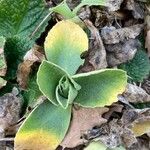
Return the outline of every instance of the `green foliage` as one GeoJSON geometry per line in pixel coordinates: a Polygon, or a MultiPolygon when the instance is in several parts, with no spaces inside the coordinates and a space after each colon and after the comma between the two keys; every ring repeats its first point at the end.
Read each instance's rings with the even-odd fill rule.
{"type": "Polygon", "coordinates": [[[103,107],[103,106],[112,104],[113,102],[117,100],[117,96],[118,94],[123,92],[126,84],[126,77],[125,72],[124,72],[120,70],[116,70],[112,69],[100,71],[95,71],[90,73],[86,73],[73,76],[72,77],[59,67],[54,64],[44,60],[40,67],[38,73],[37,80],[39,87],[42,92],[52,103],[56,105],[60,104],[61,107],[67,108],[69,104],[71,104],[74,102],[85,107],[103,107]],[[46,84],[49,83],[51,84],[46,84]]]}
{"type": "Polygon", "coordinates": [[[50,8],[50,12],[53,12],[61,14],[65,19],[70,19],[75,17],[76,16],[75,12],[74,14],[72,10],[71,12],[71,10],[66,2],[67,1],[63,1],[63,2],[56,6],[57,7],[50,8]]]}
{"type": "Polygon", "coordinates": [[[77,13],[81,7],[86,6],[84,5],[93,6],[91,5],[98,6],[106,6],[106,0],[81,0],[81,3],[72,11],[75,13],[77,13]]]}
{"type": "Polygon", "coordinates": [[[138,50],[134,58],[130,61],[125,64],[120,65],[120,67],[118,68],[125,70],[130,78],[129,80],[131,81],[138,82],[142,82],[144,78],[145,79],[149,74],[150,70],[150,61],[146,53],[147,52],[141,51],[143,50],[138,50]]]}
{"type": "Polygon", "coordinates": [[[8,69],[7,70],[6,78],[9,79],[15,79],[16,77],[16,73],[18,66],[18,64],[22,61],[23,57],[28,50],[30,49],[33,44],[34,40],[43,32],[47,24],[48,20],[45,21],[40,27],[38,31],[31,37],[31,35],[36,29],[45,17],[49,12],[48,8],[45,8],[45,4],[43,0],[38,0],[34,1],[28,0],[1,0],[0,3],[0,35],[6,37],[5,49],[4,49],[6,57],[7,65],[8,69]]]}
{"type": "Polygon", "coordinates": [[[150,108],[150,102],[146,102],[148,103],[143,103],[131,104],[137,109],[141,109],[150,108]]]}
{"type": "Polygon", "coordinates": [[[75,73],[79,66],[83,64],[83,60],[80,58],[80,54],[88,49],[88,38],[86,34],[82,28],[76,24],[70,21],[66,20],[67,21],[61,21],[54,26],[49,32],[44,44],[45,48],[45,52],[48,60],[58,65],[63,68],[69,73],[72,75],[75,74],[75,73]]]}
{"type": "Polygon", "coordinates": [[[7,65],[7,71],[6,78],[9,79],[14,79],[16,78],[16,74],[18,67],[19,63],[22,61],[23,57],[27,51],[31,48],[32,44],[32,43],[29,39],[25,38],[26,39],[22,38],[15,36],[17,37],[9,38],[8,38],[5,44],[5,53],[7,65]]]}
{"type": "Polygon", "coordinates": [[[16,150],[25,149],[33,149],[45,150],[49,148],[51,150],[55,150],[59,144],[60,144],[64,137],[66,133],[70,123],[71,113],[71,107],[66,108],[68,109],[63,109],[62,107],[58,107],[52,104],[47,100],[39,106],[40,107],[35,108],[26,120],[22,125],[19,130],[15,138],[15,148],[16,150]]]}
{"type": "Polygon", "coordinates": [[[38,147],[42,147],[43,149],[49,147],[53,150],[58,146],[63,139],[68,129],[70,121],[72,103],[76,103],[85,107],[102,107],[106,105],[111,105],[112,103],[117,101],[117,96],[123,92],[127,83],[127,77],[125,72],[121,70],[116,69],[108,69],[95,71],[88,73],[84,73],[77,75],[72,75],[78,67],[80,60],[78,56],[84,50],[88,47],[88,41],[87,37],[84,32],[79,26],[69,21],[61,21],[53,27],[53,28],[49,33],[47,38],[45,42],[46,54],[46,58],[48,58],[48,61],[44,60],[40,66],[37,75],[37,81],[40,91],[45,95],[48,100],[38,106],[27,118],[21,127],[15,139],[15,148],[18,149],[24,148],[25,149],[31,149],[33,145],[38,147]],[[69,35],[64,33],[68,31],[69,35]],[[36,137],[38,136],[40,130],[40,137],[36,137]],[[44,139],[49,139],[48,141],[44,139]],[[32,139],[32,143],[30,142],[32,139]]]}
{"type": "MultiPolygon", "coordinates": [[[[33,33],[35,29],[40,23],[48,13],[48,9],[45,8],[43,0],[1,0],[0,3],[0,35],[2,35],[6,37],[12,37],[16,35],[18,35],[23,38],[28,37],[33,33]]],[[[43,30],[47,24],[47,22],[45,22],[40,28],[36,34],[34,38],[39,36],[43,31],[43,30]]]]}
{"type": "Polygon", "coordinates": [[[35,73],[31,74],[30,75],[28,81],[27,88],[24,92],[23,90],[22,96],[23,95],[24,100],[26,104],[24,105],[30,106],[32,108],[36,105],[37,101],[37,100],[41,95],[42,97],[42,93],[41,93],[37,84],[36,79],[37,77],[35,73]]]}
{"type": "Polygon", "coordinates": [[[81,20],[77,17],[77,13],[80,9],[82,7],[86,5],[93,6],[91,5],[100,6],[106,6],[106,0],[82,0],[81,3],[72,10],[71,10],[66,2],[66,0],[64,0],[64,1],[55,7],[51,8],[50,7],[50,12],[55,12],[60,14],[66,19],[70,19],[75,21],[76,22],[81,22],[81,20]]]}

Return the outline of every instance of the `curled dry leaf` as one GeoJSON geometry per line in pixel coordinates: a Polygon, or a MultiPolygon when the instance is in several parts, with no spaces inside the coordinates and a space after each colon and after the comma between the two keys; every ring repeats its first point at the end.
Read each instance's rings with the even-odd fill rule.
{"type": "Polygon", "coordinates": [[[136,142],[136,139],[133,133],[130,129],[127,128],[122,126],[122,125],[118,119],[114,119],[108,123],[104,124],[98,128],[92,131],[92,130],[88,132],[87,136],[85,136],[89,139],[87,140],[91,140],[93,139],[93,135],[95,135],[95,138],[98,139],[104,143],[107,147],[111,148],[115,148],[119,146],[123,143],[127,143],[125,145],[131,146],[132,144],[136,142]]]}
{"type": "Polygon", "coordinates": [[[119,10],[121,5],[123,1],[124,0],[107,0],[108,11],[115,11],[119,10]]]}
{"type": "Polygon", "coordinates": [[[148,108],[146,109],[139,110],[133,109],[124,111],[123,114],[122,118],[121,119],[122,124],[133,131],[133,132],[136,137],[139,136],[144,135],[142,134],[149,133],[150,131],[150,109],[148,108]]]}
{"type": "Polygon", "coordinates": [[[121,113],[123,109],[124,106],[120,104],[116,103],[113,103],[112,105],[108,107],[109,109],[109,111],[104,114],[103,117],[108,120],[109,120],[113,113],[118,112],[116,113],[121,113]]]}
{"type": "Polygon", "coordinates": [[[150,148],[150,138],[146,136],[140,136],[142,137],[137,137],[137,143],[135,143],[129,148],[126,150],[149,150],[150,148]]]}
{"type": "MultiPolygon", "coordinates": [[[[127,149],[129,149],[138,143],[137,135],[138,136],[140,136],[146,133],[149,133],[150,131],[150,109],[145,109],[141,110],[135,109],[131,108],[133,109],[123,109],[123,114],[121,118],[115,119],[112,120],[107,123],[105,123],[95,129],[89,130],[84,136],[85,139],[88,140],[98,139],[104,143],[107,147],[111,148],[115,148],[118,146],[123,144],[127,149]]],[[[107,115],[108,113],[109,115],[109,111],[103,116],[103,117],[110,120],[107,115]]],[[[111,112],[111,108],[109,109],[111,112]]]]}
{"type": "Polygon", "coordinates": [[[131,84],[128,83],[126,87],[126,89],[124,93],[122,94],[126,100],[127,100],[132,103],[143,103],[150,102],[150,95],[146,93],[146,91],[139,87],[135,85],[131,84]]]}
{"type": "Polygon", "coordinates": [[[142,87],[150,96],[150,78],[148,79],[147,79],[143,82],[142,87]]]}
{"type": "Polygon", "coordinates": [[[130,39],[128,40],[124,40],[124,41],[117,44],[106,45],[106,49],[108,53],[107,54],[107,61],[109,66],[116,66],[120,64],[124,63],[130,60],[132,60],[135,55],[137,51],[137,49],[140,45],[140,42],[136,39],[130,39]]]}
{"type": "Polygon", "coordinates": [[[19,119],[22,103],[20,98],[16,96],[19,94],[16,92],[17,90],[15,87],[12,92],[13,93],[7,93],[1,97],[0,98],[0,134],[6,133],[5,132],[5,130],[10,127],[10,126],[16,124],[19,119]]]}
{"type": "Polygon", "coordinates": [[[121,42],[122,42],[127,39],[135,39],[141,32],[144,26],[143,24],[138,24],[136,25],[135,25],[128,27],[117,29],[114,27],[113,26],[109,27],[105,26],[101,31],[102,38],[105,44],[115,44],[121,42]]]}
{"type": "Polygon", "coordinates": [[[33,45],[35,46],[29,51],[28,51],[24,57],[24,59],[23,63],[20,64],[18,68],[17,79],[18,82],[21,88],[26,89],[27,85],[28,77],[31,71],[31,66],[36,62],[41,62],[44,58],[44,54],[42,54],[43,49],[41,49],[43,48],[37,45],[33,45]]]}
{"type": "Polygon", "coordinates": [[[144,19],[144,14],[145,16],[144,11],[144,4],[141,3],[134,0],[127,0],[126,5],[126,7],[127,9],[132,11],[132,14],[135,19],[144,19]]]}
{"type": "Polygon", "coordinates": [[[81,138],[85,132],[86,133],[89,130],[93,128],[94,126],[98,126],[106,122],[107,120],[103,118],[102,119],[102,114],[103,114],[108,111],[108,108],[84,108],[80,107],[77,109],[73,108],[73,116],[69,130],[67,134],[61,144],[61,146],[65,148],[66,147],[72,148],[84,143],[87,142],[85,139],[81,138]]]}
{"type": "Polygon", "coordinates": [[[84,21],[86,25],[90,31],[91,32],[90,43],[89,52],[86,53],[88,53],[86,57],[85,55],[85,62],[83,66],[81,68],[80,66],[79,72],[87,72],[100,69],[103,69],[107,67],[106,55],[106,51],[104,46],[100,35],[99,32],[95,26],[94,28],[94,26],[90,20],[84,20],[84,21]]]}

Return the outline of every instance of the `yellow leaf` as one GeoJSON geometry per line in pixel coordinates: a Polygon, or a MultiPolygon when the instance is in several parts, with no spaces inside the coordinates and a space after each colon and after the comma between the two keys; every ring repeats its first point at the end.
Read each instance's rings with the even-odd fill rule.
{"type": "Polygon", "coordinates": [[[57,147],[55,146],[60,142],[58,141],[57,140],[57,136],[56,136],[53,134],[49,134],[44,131],[40,130],[35,130],[37,131],[23,132],[18,135],[20,136],[17,136],[15,140],[17,141],[17,144],[15,146],[15,150],[31,150],[32,147],[32,150],[53,150],[57,147]],[[50,146],[52,147],[47,147],[50,146]]]}
{"type": "Polygon", "coordinates": [[[67,21],[61,21],[56,24],[51,30],[48,35],[45,42],[45,49],[46,55],[48,60],[56,64],[64,69],[69,73],[72,75],[72,74],[76,74],[75,73],[78,68],[83,62],[80,57],[80,54],[86,50],[88,50],[88,39],[86,34],[82,28],[78,25],[70,21],[66,20],[67,21]]]}
{"type": "Polygon", "coordinates": [[[150,132],[150,120],[145,121],[147,120],[141,122],[135,123],[134,124],[132,128],[133,131],[136,136],[140,136],[146,133],[150,132]]]}

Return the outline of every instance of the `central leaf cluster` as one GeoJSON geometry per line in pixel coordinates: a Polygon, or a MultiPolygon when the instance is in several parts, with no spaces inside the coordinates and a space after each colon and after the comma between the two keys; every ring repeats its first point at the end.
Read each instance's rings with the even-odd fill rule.
{"type": "Polygon", "coordinates": [[[56,88],[56,98],[58,102],[63,108],[67,108],[69,104],[72,104],[77,95],[79,90],[81,89],[81,86],[75,82],[72,78],[66,75],[65,75],[60,79],[59,83],[56,88]]]}

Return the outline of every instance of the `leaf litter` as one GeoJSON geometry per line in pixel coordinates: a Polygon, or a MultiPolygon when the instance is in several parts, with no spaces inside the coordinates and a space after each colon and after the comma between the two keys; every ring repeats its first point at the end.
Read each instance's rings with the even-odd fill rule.
{"type": "MultiPolygon", "coordinates": [[[[75,150],[85,148],[76,148],[80,145],[86,146],[91,143],[95,142],[102,143],[108,148],[112,149],[116,149],[121,146],[128,150],[150,150],[150,111],[148,103],[150,102],[150,77],[149,75],[139,82],[130,80],[124,92],[118,99],[119,101],[108,107],[91,109],[74,106],[72,113],[72,118],[70,127],[64,139],[60,145],[64,148],[71,148],[75,150]],[[136,104],[140,105],[145,103],[145,107],[140,109],[134,108],[136,104]]],[[[89,32],[89,49],[84,53],[81,56],[85,61],[83,65],[78,68],[78,73],[102,69],[109,67],[119,67],[120,64],[125,64],[133,60],[137,52],[141,49],[145,52],[148,57],[150,56],[150,46],[149,42],[150,38],[150,13],[149,4],[144,0],[107,0],[107,7],[84,6],[81,11],[78,12],[78,16],[81,18],[89,32]],[[139,40],[139,36],[145,39],[143,41],[139,40]]],[[[0,122],[0,132],[1,138],[3,138],[10,134],[9,129],[19,121],[21,114],[22,104],[21,100],[23,91],[29,88],[27,84],[30,76],[33,65],[36,62],[40,63],[44,58],[43,44],[40,44],[34,47],[24,55],[24,59],[17,68],[17,83],[19,87],[19,91],[15,89],[11,92],[6,93],[0,97],[0,115],[1,113],[0,122]]],[[[4,53],[4,44],[0,49],[1,62],[3,60],[3,65],[0,69],[0,76],[4,78],[7,68],[7,64],[4,53]]],[[[81,1],[67,0],[68,4],[72,9],[81,1]]],[[[54,18],[49,21],[49,26],[58,21],[54,14],[54,18]]],[[[7,80],[0,85],[3,90],[6,85],[7,80]]],[[[53,5],[57,5],[60,1],[50,1],[53,5]]],[[[14,128],[13,134],[16,133],[17,128],[14,128]]],[[[9,80],[7,81],[12,83],[14,85],[13,81],[9,80]]],[[[146,67],[141,64],[141,68],[146,67]]],[[[47,34],[47,28],[44,34],[47,34]]],[[[131,69],[131,74],[134,73],[131,69]]],[[[41,37],[44,38],[41,34],[41,37]]]]}

